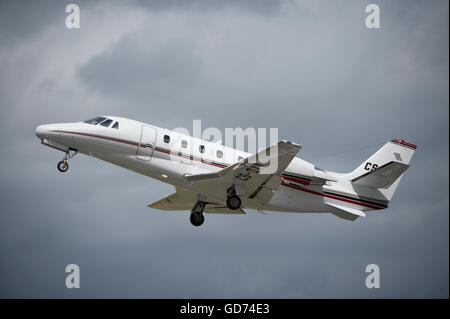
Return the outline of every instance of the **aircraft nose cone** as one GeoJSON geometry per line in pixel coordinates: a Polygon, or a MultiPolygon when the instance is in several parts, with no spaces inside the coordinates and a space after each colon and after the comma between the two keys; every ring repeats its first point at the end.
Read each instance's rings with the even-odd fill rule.
{"type": "Polygon", "coordinates": [[[40,125],[36,128],[35,133],[36,135],[39,139],[43,139],[49,132],[48,126],[46,125],[40,125]]]}

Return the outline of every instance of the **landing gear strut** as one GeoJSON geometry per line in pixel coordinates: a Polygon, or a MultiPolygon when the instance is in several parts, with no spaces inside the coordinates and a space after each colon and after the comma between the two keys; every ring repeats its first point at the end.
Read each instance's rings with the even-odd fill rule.
{"type": "Polygon", "coordinates": [[[65,154],[64,158],[63,160],[58,162],[57,167],[57,169],[61,172],[65,172],[67,171],[69,167],[68,160],[74,157],[77,153],[77,151],[72,149],[69,149],[65,154]]]}
{"type": "Polygon", "coordinates": [[[191,212],[190,218],[190,222],[195,226],[198,226],[202,225],[204,221],[204,217],[203,213],[205,206],[206,203],[204,202],[198,201],[195,205],[191,212]]]}

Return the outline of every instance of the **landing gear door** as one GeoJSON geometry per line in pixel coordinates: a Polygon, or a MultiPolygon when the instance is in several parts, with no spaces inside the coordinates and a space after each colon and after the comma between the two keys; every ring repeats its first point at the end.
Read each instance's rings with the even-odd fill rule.
{"type": "Polygon", "coordinates": [[[156,129],[153,128],[145,125],[142,125],[141,133],[141,137],[136,156],[137,159],[145,161],[149,161],[150,160],[154,150],[156,141],[156,129]]]}

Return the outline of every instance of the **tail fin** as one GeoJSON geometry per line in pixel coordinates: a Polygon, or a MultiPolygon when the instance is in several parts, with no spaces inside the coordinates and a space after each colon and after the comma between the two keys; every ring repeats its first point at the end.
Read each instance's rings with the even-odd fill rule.
{"type": "Polygon", "coordinates": [[[349,179],[355,186],[358,185],[366,186],[378,189],[385,199],[391,200],[403,174],[409,166],[410,161],[417,146],[402,140],[393,139],[387,143],[359,167],[349,174],[349,179]]]}

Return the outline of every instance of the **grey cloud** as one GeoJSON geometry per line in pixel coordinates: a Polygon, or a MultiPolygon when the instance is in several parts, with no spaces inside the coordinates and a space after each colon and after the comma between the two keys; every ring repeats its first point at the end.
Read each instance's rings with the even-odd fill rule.
{"type": "MultiPolygon", "coordinates": [[[[3,46],[8,45],[13,45],[37,35],[42,32],[48,27],[57,24],[64,25],[68,13],[65,12],[65,8],[70,2],[66,2],[50,0],[33,1],[31,0],[21,0],[17,1],[0,1],[0,36],[3,46]]],[[[77,0],[75,3],[79,5],[82,10],[89,10],[96,2],[85,0],[77,0]]],[[[110,5],[114,1],[109,1],[110,5]]]]}
{"type": "Polygon", "coordinates": [[[14,43],[25,37],[34,35],[42,31],[47,26],[55,23],[58,10],[64,14],[65,6],[64,2],[46,1],[21,1],[4,1],[0,2],[0,39],[2,40],[3,46],[14,43]]]}
{"type": "Polygon", "coordinates": [[[218,11],[230,9],[237,9],[260,14],[272,14],[279,11],[282,7],[284,3],[290,3],[293,1],[267,0],[254,1],[248,0],[243,1],[239,0],[222,1],[218,0],[185,0],[187,1],[179,0],[162,0],[148,1],[142,0],[136,2],[144,8],[154,11],[172,10],[201,11],[218,11]]]}
{"type": "Polygon", "coordinates": [[[143,47],[131,37],[126,37],[109,50],[93,58],[79,69],[78,74],[83,84],[92,87],[105,94],[112,94],[117,95],[128,101],[132,101],[137,97],[151,96],[152,98],[159,97],[160,99],[177,94],[190,88],[196,83],[202,72],[201,60],[192,51],[191,45],[186,41],[172,43],[156,48],[143,47]],[[125,79],[127,85],[123,85],[125,79]]]}

